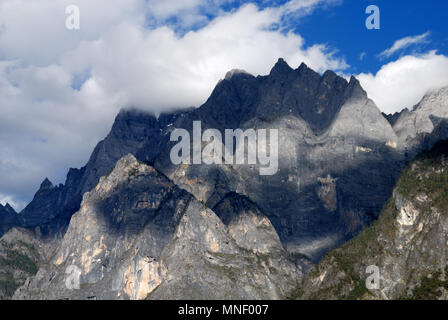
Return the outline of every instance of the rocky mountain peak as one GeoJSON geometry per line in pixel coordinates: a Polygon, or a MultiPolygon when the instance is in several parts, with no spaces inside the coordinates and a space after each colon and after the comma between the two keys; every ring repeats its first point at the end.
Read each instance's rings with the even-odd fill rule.
{"type": "Polygon", "coordinates": [[[363,99],[367,98],[367,94],[365,90],[362,87],[358,79],[352,75],[348,84],[347,89],[347,96],[353,99],[363,99]]]}
{"type": "Polygon", "coordinates": [[[44,190],[51,189],[53,186],[52,182],[47,178],[45,178],[45,179],[41,184],[39,189],[42,190],[44,190]]]}
{"type": "MultiPolygon", "coordinates": [[[[17,226],[21,225],[22,222],[20,217],[16,212],[9,204],[10,203],[6,203],[4,207],[1,203],[0,206],[0,237],[10,229],[17,226]]],[[[1,298],[1,291],[0,293],[0,300],[1,298]]]]}
{"type": "Polygon", "coordinates": [[[426,94],[411,112],[402,112],[393,127],[400,139],[402,144],[408,148],[412,147],[419,143],[421,137],[432,133],[440,123],[439,119],[444,119],[448,118],[448,87],[437,89],[426,94]]]}
{"type": "Polygon", "coordinates": [[[108,175],[101,177],[98,184],[94,189],[95,192],[105,194],[109,191],[115,188],[122,183],[126,183],[129,179],[155,172],[154,168],[139,161],[132,154],[128,154],[118,160],[113,170],[108,175]]]}
{"type": "Polygon", "coordinates": [[[17,214],[17,213],[13,207],[8,203],[6,203],[4,207],[5,210],[11,213],[17,214]]]}
{"type": "Polygon", "coordinates": [[[278,60],[272,69],[271,68],[270,75],[272,77],[286,77],[294,71],[283,58],[279,58],[278,60]]]}
{"type": "Polygon", "coordinates": [[[297,69],[297,71],[302,72],[304,72],[308,70],[311,70],[306,64],[305,62],[301,62],[301,63],[297,69]]]}
{"type": "MultiPolygon", "coordinates": [[[[239,70],[229,72],[224,80],[220,81],[205,104],[193,110],[184,110],[159,116],[134,109],[120,111],[107,138],[99,142],[85,167],[69,171],[65,185],[54,187],[47,178],[33,200],[20,214],[26,228],[46,234],[56,230],[57,251],[33,279],[17,293],[17,297],[77,298],[82,299],[93,296],[106,299],[178,298],[231,297],[272,298],[285,297],[312,262],[318,262],[325,253],[345,242],[374,221],[392,192],[394,184],[404,163],[404,152],[397,147],[396,134],[354,76],[348,81],[330,70],[321,75],[303,64],[294,70],[280,58],[269,75],[255,77],[239,70]],[[170,159],[170,133],[173,128],[182,128],[192,133],[192,121],[201,121],[203,129],[249,128],[278,130],[278,172],[271,176],[260,176],[257,165],[174,165],[170,159]],[[65,267],[75,265],[82,269],[82,290],[73,293],[65,288],[65,267]]],[[[427,97],[428,104],[415,111],[428,110],[434,102],[437,109],[444,108],[443,95],[427,97]]],[[[0,223],[7,230],[17,222],[0,223]]]]}
{"type": "MultiPolygon", "coordinates": [[[[335,143],[341,143],[336,155],[344,158],[354,150],[360,155],[379,161],[380,157],[374,152],[367,152],[377,148],[366,142],[377,130],[385,137],[388,133],[388,124],[374,105],[370,106],[367,118],[365,103],[359,103],[341,113],[341,108],[352,95],[363,91],[356,79],[352,78],[350,82],[330,70],[321,75],[303,63],[294,71],[283,59],[279,59],[269,75],[255,77],[246,73],[232,72],[216,86],[208,100],[199,108],[158,116],[134,109],[122,110],[117,116],[110,132],[104,140],[99,142],[85,167],[78,170],[70,170],[65,186],[49,188],[40,191],[22,213],[29,226],[42,228],[42,222],[48,223],[48,229],[58,229],[69,224],[71,215],[79,209],[83,195],[97,186],[107,188],[125,182],[130,171],[140,170],[134,159],[121,157],[131,154],[136,158],[152,165],[155,169],[171,178],[178,172],[189,171],[182,178],[186,183],[176,181],[199,199],[207,201],[211,196],[218,203],[226,193],[239,189],[237,181],[252,181],[253,177],[242,177],[246,169],[237,169],[231,178],[227,170],[210,166],[197,166],[189,168],[175,168],[169,158],[170,147],[169,132],[174,128],[192,129],[192,121],[201,120],[204,128],[263,128],[267,126],[278,129],[281,135],[290,134],[281,139],[279,153],[289,162],[279,165],[292,170],[285,170],[285,181],[296,181],[296,176],[304,177],[300,184],[313,185],[319,182],[316,178],[329,175],[337,176],[336,172],[329,172],[333,162],[335,143]],[[318,144],[324,150],[311,156],[321,159],[322,163],[316,168],[312,160],[305,155],[313,152],[318,144]],[[63,217],[58,224],[53,224],[54,216],[63,217]],[[338,130],[330,128],[339,117],[338,130]],[[352,146],[361,134],[363,139],[352,146]],[[103,183],[98,183],[102,176],[106,177],[103,183]],[[376,121],[377,115],[384,123],[376,121]]],[[[263,182],[257,180],[258,188],[247,187],[247,195],[252,199],[258,199],[257,205],[265,201],[264,213],[268,212],[274,216],[279,212],[294,220],[295,207],[320,208],[300,203],[297,185],[293,184],[291,191],[286,197],[290,200],[276,202],[281,197],[266,196],[263,190],[273,185],[272,181],[263,182]],[[283,208],[284,203],[291,203],[288,208],[283,208]]],[[[274,223],[284,242],[285,237],[295,238],[301,227],[311,230],[318,227],[302,225],[288,231],[279,218],[274,223]]],[[[342,162],[338,172],[346,174],[347,168],[359,165],[347,160],[342,162]]],[[[284,185],[279,177],[278,188],[284,194],[284,185]]],[[[310,187],[309,192],[314,195],[314,189],[310,187]]],[[[324,222],[312,220],[317,225],[324,222]]],[[[381,141],[383,146],[388,140],[381,141]]],[[[376,203],[372,207],[380,206],[376,203]]]]}
{"type": "MultiPolygon", "coordinates": [[[[326,70],[322,76],[323,81],[327,83],[331,83],[332,82],[336,79],[340,78],[336,73],[330,70],[326,70]]],[[[340,79],[345,81],[345,79],[342,78],[340,79]]]]}
{"type": "Polygon", "coordinates": [[[425,94],[421,100],[415,107],[414,111],[420,110],[428,107],[428,105],[432,105],[434,104],[438,105],[442,104],[446,104],[448,100],[448,87],[442,87],[442,88],[431,90],[426,94],[425,94]]]}
{"type": "Polygon", "coordinates": [[[229,71],[228,71],[225,76],[225,80],[230,80],[233,76],[238,75],[250,75],[247,71],[240,69],[233,69],[229,71]]]}

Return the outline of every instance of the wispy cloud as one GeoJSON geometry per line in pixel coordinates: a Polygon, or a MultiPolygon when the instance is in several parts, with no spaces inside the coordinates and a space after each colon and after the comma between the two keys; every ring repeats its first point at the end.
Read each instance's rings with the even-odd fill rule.
{"type": "Polygon", "coordinates": [[[430,36],[430,32],[428,31],[424,33],[419,35],[405,37],[394,42],[394,44],[389,48],[385,50],[378,55],[381,58],[388,58],[390,57],[397,52],[409,47],[409,46],[413,45],[422,44],[428,42],[428,37],[430,36]]]}

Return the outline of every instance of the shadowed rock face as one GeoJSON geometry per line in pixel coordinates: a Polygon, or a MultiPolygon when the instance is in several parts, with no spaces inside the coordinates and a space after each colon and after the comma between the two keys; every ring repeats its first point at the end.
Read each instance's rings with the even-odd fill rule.
{"type": "Polygon", "coordinates": [[[0,206],[0,237],[9,230],[13,227],[22,225],[21,217],[17,214],[13,208],[7,203],[4,207],[1,203],[0,206]]]}
{"type": "Polygon", "coordinates": [[[448,299],[448,250],[448,140],[437,144],[432,150],[417,157],[403,172],[395,188],[392,196],[384,208],[379,219],[370,227],[362,231],[360,235],[341,247],[326,255],[318,265],[312,269],[304,281],[299,298],[310,299],[448,299]],[[366,290],[365,279],[372,271],[366,272],[366,268],[373,265],[379,268],[379,289],[366,290]]]}
{"type": "Polygon", "coordinates": [[[243,72],[232,72],[218,83],[208,100],[200,108],[159,115],[158,119],[153,115],[133,110],[120,112],[108,136],[98,144],[85,167],[79,170],[71,169],[65,185],[46,189],[38,194],[21,214],[27,226],[47,236],[64,234],[72,214],[78,210],[83,195],[97,184],[100,177],[109,173],[120,158],[129,153],[150,164],[178,185],[212,208],[230,192],[242,195],[254,202],[262,213],[267,216],[275,228],[283,245],[292,253],[304,254],[317,262],[324,253],[349,239],[377,218],[381,208],[388,198],[400,171],[408,160],[423,148],[429,147],[448,131],[442,125],[443,121],[434,120],[433,115],[444,117],[438,110],[444,106],[444,91],[436,100],[426,99],[424,104],[430,106],[433,100],[438,103],[435,108],[425,107],[418,119],[428,117],[437,123],[431,129],[426,121],[420,121],[428,130],[418,130],[415,136],[398,129],[402,114],[393,128],[353,77],[347,81],[328,70],[321,76],[303,64],[298,69],[292,69],[281,58],[268,75],[255,77],[243,72]],[[274,176],[259,176],[259,166],[235,165],[204,165],[174,166],[168,157],[173,143],[169,141],[171,131],[175,128],[185,128],[191,132],[193,120],[201,120],[203,129],[268,128],[279,129],[279,171],[274,176]],[[333,183],[325,185],[321,181],[329,177],[333,183]]]}
{"type": "Polygon", "coordinates": [[[179,188],[152,167],[140,162],[133,155],[127,155],[117,162],[112,172],[101,178],[95,188],[84,194],[80,210],[73,216],[64,237],[49,262],[41,266],[36,276],[17,291],[14,299],[85,299],[94,297],[98,299],[143,299],[149,297],[153,299],[222,299],[226,298],[241,299],[249,297],[257,299],[272,299],[285,297],[296,287],[301,277],[301,270],[290,260],[269,220],[257,210],[239,211],[242,221],[234,221],[232,226],[226,226],[213,211],[206,207],[187,192],[179,188]],[[70,265],[80,269],[80,290],[67,289],[65,271],[70,265]]]}

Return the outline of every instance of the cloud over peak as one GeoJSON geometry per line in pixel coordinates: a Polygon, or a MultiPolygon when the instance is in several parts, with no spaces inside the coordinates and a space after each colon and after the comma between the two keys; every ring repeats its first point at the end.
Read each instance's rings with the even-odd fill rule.
{"type": "Polygon", "coordinates": [[[151,25],[150,20],[155,17],[159,20],[203,14],[203,1],[190,0],[182,4],[176,3],[139,0],[120,0],[76,1],[81,13],[81,30],[70,31],[65,28],[65,6],[74,3],[70,0],[31,2],[27,0],[3,0],[0,4],[0,19],[5,27],[0,34],[0,142],[0,196],[20,206],[30,200],[43,178],[47,176],[57,183],[64,182],[67,168],[83,166],[95,144],[106,135],[120,107],[135,107],[156,112],[176,107],[198,106],[204,102],[217,82],[230,70],[236,68],[243,69],[253,74],[267,74],[278,57],[284,57],[290,65],[297,66],[303,61],[318,71],[346,69],[347,64],[329,48],[322,44],[307,46],[304,39],[297,33],[289,32],[282,27],[286,14],[293,14],[294,10],[302,16],[326,1],[318,0],[293,0],[285,4],[262,8],[254,4],[247,4],[229,11],[218,9],[201,27],[180,33],[168,23],[151,25]]]}
{"type": "Polygon", "coordinates": [[[448,85],[447,75],[448,73],[448,57],[437,53],[436,51],[431,51],[424,54],[404,56],[397,60],[384,65],[376,74],[367,73],[361,73],[357,77],[364,88],[382,111],[388,113],[392,113],[400,111],[404,108],[413,108],[428,91],[440,88],[448,85]]]}

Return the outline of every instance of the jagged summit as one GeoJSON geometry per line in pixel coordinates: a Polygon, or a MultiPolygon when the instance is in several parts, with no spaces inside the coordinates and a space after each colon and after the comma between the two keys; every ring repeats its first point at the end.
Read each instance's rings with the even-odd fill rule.
{"type": "Polygon", "coordinates": [[[332,71],[326,71],[322,76],[303,63],[296,69],[291,68],[284,59],[280,57],[268,75],[255,77],[251,75],[244,74],[240,77],[230,76],[232,72],[226,76],[227,81],[221,81],[214,89],[206,103],[200,107],[198,113],[205,113],[216,121],[215,126],[219,128],[231,127],[236,128],[250,119],[255,117],[271,119],[278,119],[287,115],[301,118],[308,124],[315,134],[321,134],[325,132],[333,121],[344,103],[351,99],[367,99],[367,95],[356,78],[352,77],[349,82],[332,71]]]}
{"type": "MultiPolygon", "coordinates": [[[[150,298],[215,297],[276,298],[285,294],[300,274],[330,250],[345,242],[374,221],[388,198],[408,155],[416,151],[407,144],[407,149],[401,147],[392,126],[368,97],[356,78],[345,79],[330,70],[321,75],[302,63],[296,70],[280,58],[268,75],[255,77],[239,71],[232,72],[217,85],[206,102],[198,108],[156,115],[136,110],[123,110],[117,116],[110,132],[95,148],[87,164],[82,169],[69,169],[65,185],[55,186],[46,178],[32,201],[18,216],[22,221],[0,224],[6,226],[0,233],[18,224],[54,242],[57,248],[33,280],[16,296],[29,298],[38,295],[54,298],[70,297],[84,299],[88,297],[141,299],[151,294],[150,298]],[[175,142],[169,140],[173,128],[185,129],[193,137],[192,121],[201,121],[202,131],[212,128],[224,133],[226,129],[278,129],[278,171],[270,176],[259,176],[259,164],[175,165],[169,157],[175,142]],[[75,264],[83,270],[83,290],[68,293],[65,286],[65,267],[75,264]],[[262,289],[248,275],[255,270],[262,289]],[[273,275],[271,267],[281,272],[273,275]]],[[[413,114],[422,113],[431,121],[444,114],[435,112],[446,107],[443,95],[427,97],[413,114]]],[[[441,133],[429,131],[435,140],[441,133]]],[[[414,143],[421,147],[421,139],[414,143]]]]}
{"type": "Polygon", "coordinates": [[[42,182],[40,186],[40,190],[43,190],[48,189],[53,187],[53,183],[47,178],[45,178],[43,182],[42,182]]]}
{"type": "MultiPolygon", "coordinates": [[[[271,71],[270,75],[254,77],[245,73],[231,72],[232,78],[219,82],[208,99],[200,108],[164,114],[157,117],[153,114],[135,109],[121,111],[117,116],[110,132],[104,140],[98,143],[85,167],[69,171],[65,185],[54,187],[47,178],[33,200],[21,213],[29,228],[39,226],[42,232],[50,233],[64,231],[70,220],[71,215],[79,209],[83,194],[91,190],[98,184],[100,177],[109,174],[119,159],[130,153],[171,177],[178,168],[173,168],[169,158],[171,143],[169,139],[172,128],[184,128],[191,131],[193,121],[201,120],[204,128],[215,128],[222,130],[229,128],[264,127],[272,125],[286,133],[294,122],[295,130],[292,135],[299,135],[295,141],[283,138],[286,150],[279,150],[283,158],[286,154],[291,158],[285,166],[289,168],[311,168],[310,160],[304,157],[308,150],[314,149],[314,136],[324,137],[348,100],[354,97],[360,97],[363,91],[356,79],[352,78],[349,82],[330,70],[321,75],[303,63],[296,69],[292,69],[284,59],[279,59],[271,71]],[[287,145],[291,143],[298,146],[287,145]]],[[[236,177],[227,178],[228,173],[209,172],[205,166],[193,174],[183,187],[196,189],[196,185],[191,185],[195,175],[205,175],[204,179],[232,181],[243,173],[238,171],[236,177]]],[[[362,132],[356,119],[354,130],[350,131],[350,137],[346,136],[347,132],[343,130],[332,130],[341,134],[330,135],[335,142],[350,138],[353,144],[361,132],[368,133],[371,125],[363,120],[362,132]]],[[[216,194],[211,190],[213,201],[219,201],[224,192],[235,191],[235,187],[226,183],[216,194]]],[[[314,168],[300,174],[312,184],[317,182],[316,174],[322,169],[314,168]]],[[[271,199],[264,194],[264,188],[261,184],[259,191],[251,190],[254,198],[271,199]]],[[[276,198],[264,210],[274,213],[276,206],[282,206],[288,202],[278,205],[276,198]]],[[[357,146],[343,146],[338,152],[355,150],[357,146]]],[[[359,108],[352,109],[359,113],[357,118],[362,119],[363,110],[361,101],[359,108]]],[[[297,201],[296,189],[293,189],[290,196],[293,204],[297,201]]],[[[300,226],[311,229],[323,222],[311,222],[312,226],[300,226]]],[[[380,113],[372,106],[369,110],[375,120],[374,112],[380,113]]],[[[295,204],[283,210],[293,213],[295,204]]],[[[324,162],[335,155],[329,153],[324,156],[324,162]]],[[[378,131],[389,132],[380,128],[383,124],[378,122],[378,131]]],[[[282,228],[280,220],[276,222],[276,228],[282,228]]],[[[197,197],[206,199],[211,196],[207,194],[197,197]]],[[[347,112],[347,116],[353,118],[353,112],[347,112]]],[[[345,126],[344,120],[339,122],[341,128],[345,126]]],[[[290,172],[291,176],[296,176],[299,172],[290,172]]],[[[284,231],[284,235],[296,233],[284,231]]],[[[331,142],[321,141],[327,149],[326,144],[331,142]]],[[[322,174],[327,177],[328,172],[322,174]]]]}
{"type": "Polygon", "coordinates": [[[438,119],[448,119],[448,86],[440,89],[431,91],[424,96],[419,103],[415,106],[411,112],[402,112],[394,125],[394,129],[397,133],[403,143],[408,145],[414,143],[419,136],[432,133],[439,123],[438,119]]]}
{"type": "Polygon", "coordinates": [[[347,91],[347,96],[352,99],[354,98],[357,99],[365,99],[367,98],[367,94],[366,92],[362,87],[359,81],[356,77],[352,75],[348,84],[347,91]]]}
{"type": "Polygon", "coordinates": [[[13,207],[8,203],[6,203],[4,207],[5,210],[11,213],[17,214],[17,213],[13,207]]]}
{"type": "Polygon", "coordinates": [[[436,103],[438,105],[437,106],[442,103],[446,103],[446,101],[448,98],[448,86],[444,87],[443,87],[435,89],[429,90],[415,107],[414,111],[418,110],[427,105],[436,103]]]}
{"type": "Polygon", "coordinates": [[[13,215],[11,216],[17,215],[17,213],[13,207],[8,203],[7,203],[3,206],[0,202],[0,215],[13,215]]]}
{"type": "Polygon", "coordinates": [[[283,76],[284,76],[294,71],[287,63],[283,58],[279,58],[278,60],[271,70],[269,75],[272,77],[283,76]]]}
{"type": "Polygon", "coordinates": [[[0,206],[0,236],[1,236],[9,230],[14,227],[19,226],[22,224],[21,218],[20,217],[16,212],[9,204],[10,203],[6,203],[4,207],[1,203],[0,206]]]}
{"type": "Polygon", "coordinates": [[[98,143],[85,167],[69,171],[65,185],[53,187],[47,178],[33,200],[21,213],[27,228],[38,228],[45,234],[64,233],[74,212],[79,210],[83,195],[99,185],[100,177],[109,175],[123,157],[129,154],[148,164],[212,208],[231,191],[248,197],[271,219],[283,244],[288,245],[295,252],[305,252],[315,259],[338,242],[351,237],[363,226],[374,220],[387,197],[402,164],[404,154],[398,146],[395,132],[372,101],[368,99],[358,80],[354,76],[348,81],[330,70],[321,75],[303,63],[296,69],[292,69],[284,59],[279,59],[268,75],[255,77],[239,71],[230,73],[228,78],[218,83],[205,103],[198,108],[162,114],[158,118],[153,114],[136,110],[122,110],[117,116],[110,132],[104,140],[98,143]],[[177,166],[172,164],[169,157],[171,148],[170,133],[174,128],[184,128],[192,134],[192,121],[201,121],[203,130],[213,128],[220,130],[242,128],[273,128],[279,130],[279,174],[261,179],[249,166],[177,166]],[[330,176],[333,182],[323,185],[318,178],[330,176]],[[370,183],[374,176],[375,184],[370,183]]]}

